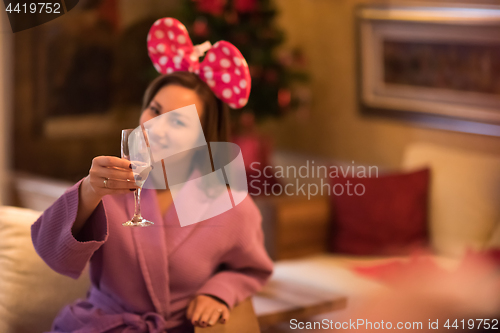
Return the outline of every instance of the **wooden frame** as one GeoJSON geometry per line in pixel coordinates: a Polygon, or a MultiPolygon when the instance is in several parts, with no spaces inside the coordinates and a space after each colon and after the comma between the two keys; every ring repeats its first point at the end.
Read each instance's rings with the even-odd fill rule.
{"type": "Polygon", "coordinates": [[[440,56],[445,59],[458,49],[472,56],[456,63],[460,65],[479,54],[493,59],[494,64],[499,63],[493,55],[500,49],[500,7],[489,7],[475,8],[398,6],[360,6],[356,12],[356,20],[358,35],[359,101],[362,111],[367,114],[388,115],[424,123],[433,127],[500,136],[500,75],[493,75],[492,87],[498,84],[490,93],[482,86],[472,84],[462,87],[455,83],[457,77],[473,83],[483,78],[467,77],[471,72],[452,71],[452,78],[438,83],[435,78],[440,78],[441,73],[434,73],[444,67],[443,71],[453,68],[454,64],[447,63],[443,66],[430,69],[421,68],[405,75],[390,75],[394,68],[405,69],[400,63],[392,67],[394,61],[398,60],[398,51],[400,59],[416,60],[417,65],[429,63],[429,59],[419,59],[423,51],[430,53],[431,63],[435,56],[440,56]],[[401,77],[405,78],[409,82],[401,82],[401,77]]]}

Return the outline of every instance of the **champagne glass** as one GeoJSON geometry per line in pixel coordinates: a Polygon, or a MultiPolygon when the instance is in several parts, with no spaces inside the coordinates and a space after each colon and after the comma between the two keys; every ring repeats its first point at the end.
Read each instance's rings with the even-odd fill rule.
{"type": "Polygon", "coordinates": [[[131,162],[135,181],[139,188],[134,191],[135,207],[132,219],[122,224],[124,226],[141,226],[143,227],[153,225],[154,223],[143,218],[140,211],[140,198],[142,187],[151,169],[151,160],[150,151],[145,139],[146,132],[145,134],[140,126],[135,129],[126,129],[122,130],[121,141],[121,157],[130,161],[131,162]]]}

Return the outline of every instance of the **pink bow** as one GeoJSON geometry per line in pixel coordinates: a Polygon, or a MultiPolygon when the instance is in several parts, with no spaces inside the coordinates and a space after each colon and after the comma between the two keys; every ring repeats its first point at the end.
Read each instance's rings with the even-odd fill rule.
{"type": "Polygon", "coordinates": [[[234,109],[241,108],[247,104],[251,87],[251,79],[248,64],[238,49],[232,44],[226,41],[219,41],[212,46],[208,41],[194,47],[184,24],[173,18],[158,19],[152,26],[147,37],[149,55],[157,71],[163,74],[169,74],[175,71],[187,71],[196,73],[212,90],[217,97],[234,109]],[[204,60],[200,63],[198,59],[206,53],[204,60]]]}

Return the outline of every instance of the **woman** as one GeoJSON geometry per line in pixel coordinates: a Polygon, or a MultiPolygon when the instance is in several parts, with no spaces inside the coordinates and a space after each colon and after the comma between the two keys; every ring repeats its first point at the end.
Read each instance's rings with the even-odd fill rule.
{"type": "MultiPolygon", "coordinates": [[[[264,249],[260,213],[249,196],[230,210],[197,223],[181,227],[170,190],[144,189],[141,199],[143,216],[156,224],[145,228],[121,226],[132,216],[134,204],[132,191],[136,190],[130,161],[116,157],[101,156],[94,158],[88,175],[72,187],[40,216],[32,227],[33,242],[39,255],[57,272],[75,278],[79,276],[89,260],[92,286],[85,300],[79,300],[63,309],[54,321],[52,331],[60,332],[192,332],[193,325],[204,326],[227,322],[231,308],[260,289],[272,273],[272,262],[264,249]]],[[[178,71],[161,76],[151,83],[144,96],[143,111],[140,118],[141,125],[158,116],[194,103],[199,115],[206,141],[227,141],[228,117],[225,104],[220,99],[231,102],[203,80],[201,76],[190,71],[183,71],[181,67],[178,71]]]]}

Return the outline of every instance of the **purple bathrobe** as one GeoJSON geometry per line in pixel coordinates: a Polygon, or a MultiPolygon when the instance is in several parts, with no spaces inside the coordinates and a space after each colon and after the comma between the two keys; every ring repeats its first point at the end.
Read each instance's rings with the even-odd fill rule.
{"type": "Polygon", "coordinates": [[[32,238],[36,251],[51,268],[60,273],[77,279],[90,259],[91,287],[86,300],[78,300],[62,309],[53,323],[52,332],[96,333],[101,332],[192,332],[193,327],[185,315],[188,304],[196,294],[213,295],[225,301],[231,308],[260,289],[272,273],[272,263],[264,248],[260,213],[249,195],[238,205],[222,214],[192,225],[181,227],[173,204],[161,217],[155,190],[144,189],[141,196],[142,216],[156,224],[149,227],[125,227],[120,225],[132,217],[134,204],[133,194],[105,196],[87,221],[77,240],[72,236],[71,229],[77,214],[80,181],[73,186],[50,207],[40,217],[32,226],[32,238]]]}

